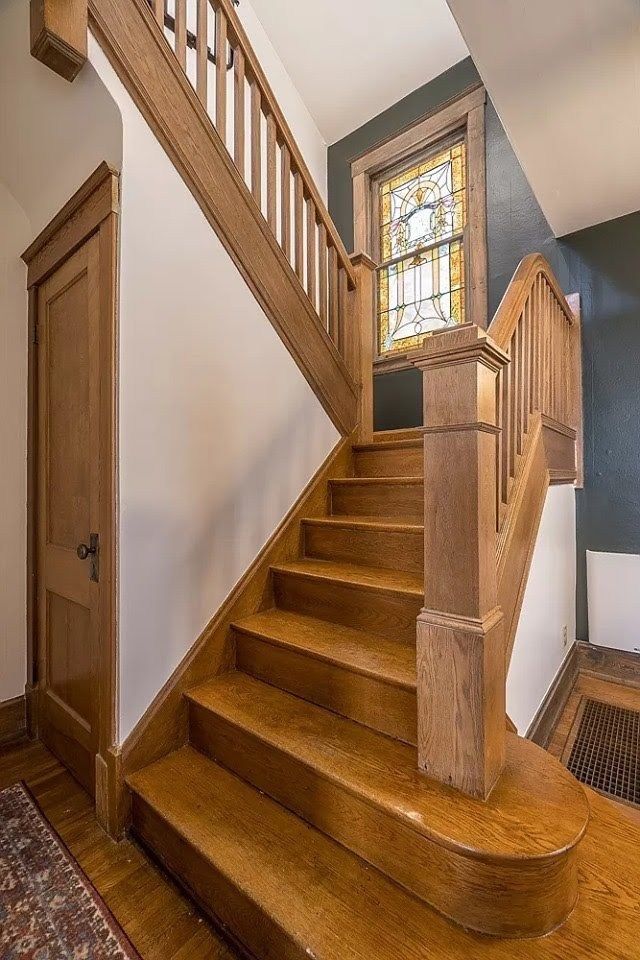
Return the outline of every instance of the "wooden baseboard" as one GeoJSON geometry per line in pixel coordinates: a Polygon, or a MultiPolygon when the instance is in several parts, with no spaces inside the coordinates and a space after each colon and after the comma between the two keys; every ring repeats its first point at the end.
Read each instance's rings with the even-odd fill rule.
{"type": "Polygon", "coordinates": [[[575,682],[579,671],[579,661],[578,644],[574,642],[529,727],[525,737],[542,747],[546,747],[561,715],[575,682]]]}
{"type": "Polygon", "coordinates": [[[298,556],[300,544],[300,524],[302,517],[326,516],[328,505],[328,478],[353,475],[352,436],[340,440],[309,482],[271,537],[178,666],[123,744],[115,767],[117,783],[115,787],[118,794],[116,804],[121,829],[128,823],[129,814],[124,781],[127,776],[187,742],[187,710],[184,695],[187,690],[235,666],[235,651],[230,626],[233,621],[256,612],[270,605],[272,597],[270,569],[274,564],[284,562],[298,556]]]}
{"type": "Polygon", "coordinates": [[[640,688],[640,654],[613,648],[598,646],[589,642],[577,641],[578,668],[580,672],[606,680],[611,680],[640,688]]]}
{"type": "Polygon", "coordinates": [[[25,737],[27,729],[26,724],[26,713],[25,696],[22,695],[17,697],[0,702],[0,745],[19,740],[25,737]]]}

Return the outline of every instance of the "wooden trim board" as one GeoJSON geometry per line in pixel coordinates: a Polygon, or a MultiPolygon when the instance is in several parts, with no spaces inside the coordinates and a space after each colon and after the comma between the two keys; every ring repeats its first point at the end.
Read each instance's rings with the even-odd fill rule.
{"type": "MultiPolygon", "coordinates": [[[[121,746],[119,764],[121,779],[187,743],[187,705],[184,695],[189,689],[233,667],[235,662],[235,649],[230,623],[270,606],[272,601],[271,565],[298,558],[301,534],[300,522],[303,517],[321,517],[328,513],[328,478],[352,476],[352,436],[341,439],[309,482],[278,527],[152,702],[134,729],[121,746]]],[[[128,819],[127,798],[121,785],[119,830],[125,827],[128,819]]]]}
{"type": "Polygon", "coordinates": [[[25,695],[16,697],[0,702],[0,746],[4,745],[23,738],[27,734],[26,717],[26,708],[25,695]]]}
{"type": "Polygon", "coordinates": [[[596,677],[605,680],[609,680],[640,688],[640,655],[633,652],[600,646],[579,640],[577,646],[578,666],[581,673],[596,677]]]}
{"type": "Polygon", "coordinates": [[[117,518],[116,501],[117,479],[117,255],[119,192],[118,172],[103,161],[21,256],[26,263],[29,293],[28,422],[27,582],[28,586],[27,637],[28,663],[26,696],[29,731],[34,736],[38,729],[38,641],[35,616],[36,556],[35,550],[37,490],[37,346],[35,342],[37,326],[37,287],[92,236],[97,235],[100,267],[99,296],[100,308],[100,375],[101,385],[99,405],[101,447],[99,454],[102,470],[100,505],[100,620],[101,652],[98,667],[99,689],[98,718],[99,742],[96,763],[96,811],[99,820],[108,830],[112,830],[113,808],[106,798],[114,791],[104,776],[104,769],[110,769],[106,759],[116,740],[117,728],[117,641],[116,620],[117,518]]]}
{"type": "Polygon", "coordinates": [[[547,747],[560,717],[564,709],[579,672],[579,657],[578,644],[574,642],[566,656],[533,719],[525,735],[530,740],[543,748],[547,747]]]}

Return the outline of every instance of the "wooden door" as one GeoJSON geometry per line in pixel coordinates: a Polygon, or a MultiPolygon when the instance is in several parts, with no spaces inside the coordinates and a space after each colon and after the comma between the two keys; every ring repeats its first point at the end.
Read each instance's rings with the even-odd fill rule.
{"type": "Polygon", "coordinates": [[[37,538],[36,583],[39,700],[38,721],[41,738],[93,796],[95,789],[95,757],[98,750],[100,637],[100,548],[84,557],[100,533],[100,435],[100,333],[99,234],[95,234],[37,288],[37,538]]]}

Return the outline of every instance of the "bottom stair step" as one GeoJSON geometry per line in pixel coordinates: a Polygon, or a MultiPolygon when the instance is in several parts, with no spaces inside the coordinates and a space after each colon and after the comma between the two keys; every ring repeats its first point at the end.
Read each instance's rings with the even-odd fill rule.
{"type": "Polygon", "coordinates": [[[354,856],[289,812],[190,747],[185,747],[133,775],[128,781],[132,794],[133,830],[208,913],[260,960],[406,960],[454,956],[448,949],[473,940],[354,856]]]}

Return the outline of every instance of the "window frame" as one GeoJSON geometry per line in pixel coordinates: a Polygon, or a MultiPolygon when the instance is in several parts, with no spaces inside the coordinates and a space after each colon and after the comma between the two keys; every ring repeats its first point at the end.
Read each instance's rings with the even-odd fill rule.
{"type": "MultiPolygon", "coordinates": [[[[351,165],[354,212],[354,251],[367,253],[375,262],[379,263],[378,184],[397,170],[406,169],[435,151],[439,146],[456,139],[465,140],[467,163],[467,221],[463,239],[465,270],[465,322],[487,328],[486,184],[485,157],[485,115],[486,91],[482,85],[477,85],[353,160],[351,165]]],[[[412,348],[406,351],[398,350],[380,355],[378,351],[378,283],[372,321],[372,333],[374,340],[374,373],[409,368],[421,348],[412,348]]]]}

